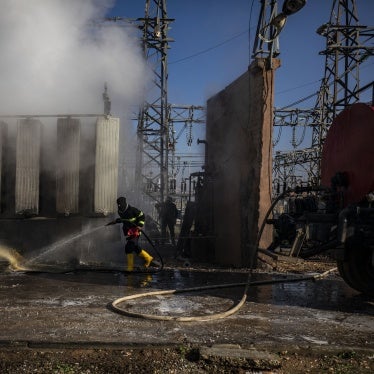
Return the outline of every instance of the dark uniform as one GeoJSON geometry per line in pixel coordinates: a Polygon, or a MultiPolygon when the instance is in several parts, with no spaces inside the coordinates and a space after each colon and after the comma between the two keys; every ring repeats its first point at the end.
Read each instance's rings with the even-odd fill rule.
{"type": "Polygon", "coordinates": [[[132,206],[127,204],[127,208],[124,210],[122,210],[119,205],[118,214],[120,217],[116,221],[123,224],[122,229],[127,241],[125,248],[126,254],[135,252],[136,254],[140,253],[141,249],[138,244],[138,240],[140,235],[140,230],[144,225],[145,220],[145,216],[143,212],[136,208],[132,206]]]}
{"type": "Polygon", "coordinates": [[[143,266],[147,267],[152,263],[153,257],[149,255],[146,251],[139,246],[139,238],[141,233],[141,229],[144,225],[145,220],[145,216],[143,212],[135,207],[128,204],[125,197],[119,197],[117,200],[119,218],[115,219],[115,223],[122,223],[123,225],[122,229],[124,234],[126,238],[125,253],[127,254],[127,258],[128,270],[132,271],[134,262],[133,254],[134,252],[139,256],[143,258],[145,262],[143,266]]]}
{"type": "Polygon", "coordinates": [[[165,202],[158,206],[159,210],[159,213],[161,221],[162,235],[164,238],[166,235],[166,228],[168,228],[170,234],[171,240],[173,245],[175,245],[175,233],[174,229],[178,215],[178,210],[176,206],[173,202],[171,197],[168,196],[165,202]]]}

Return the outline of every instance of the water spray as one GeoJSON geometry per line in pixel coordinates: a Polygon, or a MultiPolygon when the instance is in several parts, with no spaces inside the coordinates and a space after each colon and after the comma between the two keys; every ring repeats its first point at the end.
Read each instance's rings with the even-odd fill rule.
{"type": "Polygon", "coordinates": [[[0,245],[0,258],[2,258],[8,261],[9,263],[9,269],[13,270],[14,271],[25,271],[29,269],[25,266],[26,260],[14,249],[12,249],[2,245],[0,245]]]}
{"type": "Polygon", "coordinates": [[[44,256],[60,247],[65,246],[82,237],[92,233],[102,228],[102,226],[100,226],[93,229],[76,234],[70,237],[57,242],[50,245],[44,248],[42,248],[39,254],[29,259],[28,261],[31,265],[33,263],[41,257],[44,256]]]}
{"type": "Polygon", "coordinates": [[[28,259],[25,258],[14,249],[1,245],[0,246],[0,258],[3,258],[9,262],[9,269],[13,271],[38,272],[54,272],[52,273],[71,271],[72,269],[66,270],[68,269],[58,270],[54,265],[45,264],[41,264],[37,262],[41,257],[48,255],[48,253],[52,252],[58,248],[65,246],[84,236],[92,233],[102,228],[104,226],[101,226],[73,235],[60,241],[54,243],[39,250],[37,255],[28,259]]]}

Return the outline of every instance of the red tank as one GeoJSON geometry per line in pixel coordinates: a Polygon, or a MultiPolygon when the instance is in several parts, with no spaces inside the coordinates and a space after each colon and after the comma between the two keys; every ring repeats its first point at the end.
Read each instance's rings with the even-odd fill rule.
{"type": "Polygon", "coordinates": [[[349,184],[345,194],[345,205],[361,201],[369,192],[374,191],[374,107],[361,103],[357,103],[349,107],[340,113],[334,120],[328,132],[323,148],[321,166],[321,182],[323,186],[330,187],[332,178],[339,172],[347,174],[349,184]]]}

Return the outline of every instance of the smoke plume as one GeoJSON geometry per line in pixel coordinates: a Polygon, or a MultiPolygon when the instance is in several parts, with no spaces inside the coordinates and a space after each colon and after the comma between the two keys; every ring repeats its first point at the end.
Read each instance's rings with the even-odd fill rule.
{"type": "Polygon", "coordinates": [[[94,114],[103,112],[103,102],[102,95],[106,81],[112,103],[112,114],[117,116],[128,111],[129,107],[139,103],[142,88],[147,84],[146,77],[150,76],[141,53],[139,37],[133,27],[120,27],[102,22],[113,1],[95,0],[2,0],[0,19],[0,46],[1,50],[0,69],[0,114],[94,114]]]}

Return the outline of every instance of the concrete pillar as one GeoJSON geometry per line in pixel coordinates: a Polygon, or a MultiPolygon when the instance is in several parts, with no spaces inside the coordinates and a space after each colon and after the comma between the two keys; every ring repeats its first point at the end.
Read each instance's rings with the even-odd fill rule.
{"type": "MultiPolygon", "coordinates": [[[[249,66],[250,80],[250,84],[249,88],[250,94],[249,119],[252,130],[259,132],[259,147],[258,160],[260,168],[258,171],[259,192],[258,201],[248,200],[248,208],[253,209],[258,218],[257,219],[256,229],[259,229],[272,202],[272,142],[273,122],[274,114],[273,110],[274,106],[274,81],[275,71],[280,65],[280,60],[276,59],[269,60],[262,58],[258,58],[249,66]]],[[[267,248],[272,241],[273,230],[271,225],[266,225],[259,243],[259,248],[267,248]]]]}
{"type": "Polygon", "coordinates": [[[15,197],[15,210],[17,214],[38,214],[39,210],[39,185],[40,163],[41,126],[40,121],[32,119],[19,120],[17,134],[16,157],[16,174],[15,197]]]}
{"type": "MultiPolygon", "coordinates": [[[[252,261],[256,262],[257,244],[257,236],[264,217],[271,204],[272,166],[272,136],[274,71],[279,65],[279,60],[273,60],[273,66],[270,67],[264,58],[253,62],[246,73],[241,76],[222,91],[208,100],[207,111],[207,131],[206,138],[209,148],[207,167],[212,176],[212,201],[215,243],[215,261],[221,265],[250,266],[252,261]]],[[[270,227],[265,230],[260,243],[260,247],[267,247],[272,241],[272,231],[270,227]]]]}
{"type": "Polygon", "coordinates": [[[57,213],[62,213],[66,215],[77,213],[79,212],[79,176],[80,154],[80,122],[78,119],[68,118],[59,118],[57,122],[57,152],[56,157],[57,161],[56,180],[56,207],[57,213]]]}
{"type": "Polygon", "coordinates": [[[96,145],[95,168],[94,213],[101,213],[105,215],[116,212],[116,203],[118,187],[119,135],[119,118],[107,117],[101,117],[97,119],[96,130],[96,145]]]}
{"type": "Polygon", "coordinates": [[[243,184],[243,178],[247,174],[248,164],[247,146],[248,140],[246,129],[248,125],[249,86],[248,71],[223,90],[207,101],[207,122],[206,139],[209,150],[207,161],[207,168],[212,175],[212,181],[211,192],[215,241],[214,245],[215,257],[215,262],[227,266],[242,266],[245,261],[243,257],[244,252],[242,248],[242,232],[245,228],[241,225],[248,220],[242,214],[242,203],[241,199],[242,189],[251,187],[243,184]]]}

